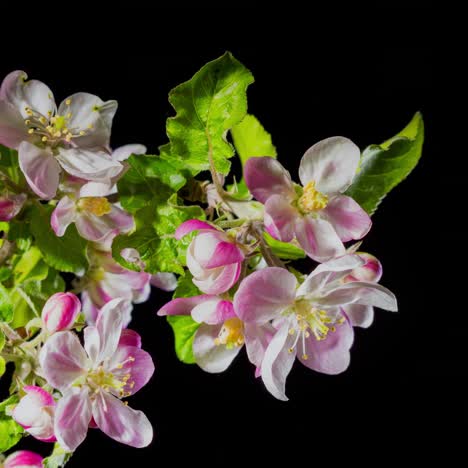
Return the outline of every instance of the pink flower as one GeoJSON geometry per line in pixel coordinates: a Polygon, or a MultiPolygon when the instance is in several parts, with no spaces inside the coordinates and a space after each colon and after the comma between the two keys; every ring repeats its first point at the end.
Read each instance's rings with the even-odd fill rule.
{"type": "Polygon", "coordinates": [[[268,390],[278,399],[287,400],[285,393],[285,382],[296,357],[306,366],[316,371],[328,374],[342,373],[348,367],[350,359],[349,351],[353,341],[353,328],[343,308],[351,305],[376,306],[386,310],[397,311],[396,297],[387,289],[373,282],[363,281],[345,282],[345,278],[357,268],[365,263],[358,255],[346,255],[318,266],[299,287],[296,277],[285,269],[273,267],[254,272],[243,281],[234,297],[234,307],[238,316],[247,323],[262,325],[271,321],[277,330],[266,350],[261,368],[263,380],[268,390]]]}
{"type": "Polygon", "coordinates": [[[333,137],[321,141],[306,151],[300,163],[299,174],[303,187],[293,184],[289,174],[278,161],[270,157],[250,158],[245,165],[244,172],[246,183],[253,196],[265,205],[265,227],[272,236],[284,242],[289,242],[295,237],[309,256],[317,261],[322,262],[345,254],[343,243],[352,239],[361,239],[370,229],[371,221],[366,212],[351,198],[342,194],[351,184],[359,164],[360,156],[359,148],[348,139],[341,137],[333,137]]]}
{"type": "Polygon", "coordinates": [[[42,319],[45,329],[50,333],[70,329],[73,325],[77,317],[81,310],[81,303],[77,296],[72,293],[56,293],[49,298],[45,304],[42,311],[42,319]]]}
{"type": "Polygon", "coordinates": [[[158,315],[191,315],[193,319],[201,325],[196,332],[193,343],[193,351],[196,362],[204,370],[211,373],[218,373],[226,370],[237,355],[245,343],[249,360],[256,366],[258,375],[265,350],[275,331],[273,327],[269,324],[258,325],[254,323],[243,323],[236,314],[232,302],[213,295],[201,295],[187,298],[177,298],[171,301],[158,311],[158,315]]]}
{"type": "Polygon", "coordinates": [[[3,468],[43,468],[43,458],[39,455],[33,452],[32,451],[17,451],[11,454],[4,460],[3,464],[3,468]]]}
{"type": "Polygon", "coordinates": [[[150,355],[139,347],[140,339],[135,337],[136,333],[122,333],[123,309],[123,301],[118,299],[110,302],[103,308],[94,326],[88,326],[84,331],[84,349],[75,333],[69,331],[59,332],[49,338],[40,353],[40,363],[43,373],[49,384],[61,391],[63,396],[57,403],[54,431],[58,441],[65,450],[74,451],[85,439],[91,419],[108,436],[122,443],[135,447],[146,447],[153,439],[153,429],[147,418],[142,412],[131,409],[121,400],[135,393],[147,383],[154,371],[154,366],[150,355]]]}
{"type": "Polygon", "coordinates": [[[141,303],[147,300],[150,293],[150,286],[151,274],[143,272],[130,271],[119,265],[114,261],[110,252],[92,250],[92,267],[83,279],[84,288],[81,294],[82,307],[88,324],[94,324],[100,309],[111,300],[117,298],[121,298],[126,300],[126,311],[123,325],[127,326],[131,319],[132,303],[141,303]]]}
{"type": "Polygon", "coordinates": [[[57,107],[51,90],[42,82],[35,80],[27,81],[27,75],[21,71],[16,71],[9,74],[4,80],[0,89],[0,143],[18,150],[19,165],[33,191],[42,199],[52,199],[56,194],[62,169],[69,174],[88,180],[101,181],[110,179],[122,171],[123,166],[109,154],[109,143],[112,120],[117,108],[117,101],[104,102],[96,96],[86,93],[76,93],[66,99],[57,107]]]}
{"type": "Polygon", "coordinates": [[[176,239],[180,239],[185,235],[195,230],[199,231],[188,247],[186,259],[188,267],[193,276],[193,283],[203,292],[207,294],[220,294],[229,290],[238,280],[240,273],[244,254],[238,245],[225,233],[205,222],[193,219],[182,223],[176,231],[175,235],[176,239]]]}
{"type": "MultiPolygon", "coordinates": [[[[344,282],[363,281],[378,283],[382,275],[382,266],[377,258],[370,254],[362,252],[357,252],[356,255],[358,255],[365,263],[351,271],[343,280],[344,282]]],[[[352,326],[356,326],[366,328],[372,324],[374,317],[374,310],[371,305],[349,304],[343,307],[343,309],[347,316],[352,326]]]]}
{"type": "Polygon", "coordinates": [[[16,195],[12,194],[13,195],[0,196],[0,221],[9,221],[15,217],[21,210],[25,201],[26,201],[27,197],[25,194],[20,194],[16,195]]]}
{"type": "Polygon", "coordinates": [[[53,396],[42,388],[37,386],[26,386],[22,388],[26,393],[15,408],[13,414],[13,419],[35,438],[44,442],[55,442],[56,440],[54,433],[54,416],[56,404],[53,396]]]}
{"type": "Polygon", "coordinates": [[[68,194],[61,198],[53,212],[51,218],[51,226],[57,236],[61,237],[65,234],[66,230],[71,223],[75,223],[77,230],[82,237],[93,242],[98,242],[122,232],[127,232],[134,228],[134,224],[133,217],[115,204],[111,204],[106,197],[102,195],[101,189],[102,187],[95,183],[90,183],[80,186],[80,182],[87,182],[78,180],[68,184],[68,194]]]}

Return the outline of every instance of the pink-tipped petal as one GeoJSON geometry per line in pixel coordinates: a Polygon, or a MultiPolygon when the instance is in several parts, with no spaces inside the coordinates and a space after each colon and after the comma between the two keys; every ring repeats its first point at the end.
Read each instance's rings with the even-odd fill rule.
{"type": "Polygon", "coordinates": [[[157,273],[152,276],[150,281],[151,285],[157,288],[167,292],[174,291],[177,287],[178,282],[177,278],[173,273],[169,273],[161,272],[162,273],[157,273]]]}
{"type": "Polygon", "coordinates": [[[75,223],[78,231],[81,236],[82,237],[93,242],[99,242],[115,230],[118,231],[115,225],[108,216],[105,215],[100,217],[88,212],[80,212],[76,217],[75,223]]]}
{"type": "Polygon", "coordinates": [[[75,203],[72,199],[65,195],[59,202],[52,213],[51,218],[51,226],[57,236],[61,237],[65,234],[66,230],[71,223],[75,221],[76,215],[76,208],[75,203]]]}
{"type": "Polygon", "coordinates": [[[192,310],[191,315],[194,320],[199,323],[206,323],[210,325],[215,325],[223,322],[228,319],[237,316],[235,315],[233,305],[231,301],[223,300],[220,298],[216,297],[195,306],[192,310]]]}
{"type": "Polygon", "coordinates": [[[357,304],[349,304],[344,307],[344,310],[352,326],[355,326],[363,328],[368,328],[372,323],[374,319],[374,310],[372,306],[361,305],[357,304]]]}
{"type": "Polygon", "coordinates": [[[74,451],[85,439],[92,416],[91,407],[91,400],[89,394],[89,389],[86,387],[79,388],[73,387],[58,401],[55,416],[55,434],[60,445],[67,451],[74,451]]]}
{"type": "Polygon", "coordinates": [[[179,240],[187,234],[196,230],[213,230],[217,231],[217,229],[208,223],[196,219],[192,219],[184,222],[176,229],[174,237],[179,240]]]}
{"type": "Polygon", "coordinates": [[[311,181],[315,181],[317,190],[323,193],[327,194],[339,192],[344,192],[350,185],[356,172],[360,158],[360,149],[350,140],[343,137],[332,137],[323,140],[317,143],[307,150],[301,161],[299,169],[299,175],[301,182],[304,186],[311,181]]]}
{"type": "Polygon", "coordinates": [[[203,267],[208,269],[215,268],[226,265],[235,263],[242,262],[244,258],[244,254],[240,248],[232,243],[228,242],[219,242],[210,258],[205,262],[199,262],[203,267]]]}
{"type": "Polygon", "coordinates": [[[265,203],[271,195],[279,195],[287,200],[291,200],[296,196],[290,175],[286,170],[276,159],[269,157],[254,157],[247,160],[244,167],[244,178],[249,190],[258,201],[265,203]]]}
{"type": "MultiPolygon", "coordinates": [[[[128,376],[127,384],[123,387],[124,392],[132,395],[139,391],[142,387],[146,385],[149,380],[152,376],[155,370],[153,361],[151,357],[146,351],[134,346],[121,346],[119,343],[117,350],[110,360],[106,367],[117,379],[122,381],[128,376]]],[[[116,396],[119,396],[119,392],[117,391],[116,396]]]]}
{"type": "Polygon", "coordinates": [[[234,263],[226,266],[208,270],[208,274],[202,279],[193,278],[193,282],[203,293],[215,295],[221,294],[229,290],[237,281],[239,277],[241,268],[241,263],[234,263]]]}
{"type": "Polygon", "coordinates": [[[93,151],[76,148],[72,148],[66,149],[60,148],[59,153],[56,157],[61,166],[67,173],[80,178],[93,181],[100,181],[112,178],[120,173],[123,167],[118,161],[114,161],[109,154],[102,151],[93,151]]]}
{"type": "Polygon", "coordinates": [[[296,219],[299,215],[298,211],[293,207],[289,201],[280,195],[273,195],[265,202],[265,227],[269,234],[275,238],[284,242],[288,242],[292,240],[294,236],[295,222],[296,219]]]}
{"type": "Polygon", "coordinates": [[[250,362],[255,365],[261,373],[261,365],[267,348],[269,344],[276,332],[275,328],[271,324],[259,325],[252,323],[244,323],[244,336],[247,353],[250,362]]]}
{"type": "Polygon", "coordinates": [[[136,332],[134,330],[128,329],[123,329],[120,338],[119,342],[118,347],[125,346],[131,346],[139,348],[141,348],[142,344],[141,336],[136,332]]]}
{"type": "Polygon", "coordinates": [[[136,411],[126,405],[121,401],[112,395],[102,391],[96,398],[93,403],[92,414],[97,425],[106,435],[119,442],[133,447],[140,448],[148,446],[151,442],[153,438],[153,429],[147,417],[140,411],[136,411]]]}
{"type": "Polygon", "coordinates": [[[6,196],[0,196],[0,221],[5,221],[7,222],[14,218],[21,210],[27,198],[27,194],[19,194],[15,195],[13,194],[6,196]]]}
{"type": "Polygon", "coordinates": [[[139,144],[129,144],[120,147],[116,149],[112,152],[112,159],[119,161],[123,161],[129,158],[133,154],[137,155],[144,154],[147,152],[146,146],[139,144]]]}
{"type": "Polygon", "coordinates": [[[312,334],[305,342],[305,353],[308,359],[304,359],[302,353],[298,353],[299,360],[307,367],[318,372],[333,375],[338,374],[345,371],[349,365],[350,359],[350,350],[354,337],[354,333],[352,327],[347,321],[336,327],[336,332],[329,332],[325,339],[317,341],[312,334]]]}
{"type": "Polygon", "coordinates": [[[85,315],[86,323],[94,325],[99,313],[99,309],[93,302],[90,295],[87,291],[82,291],[81,296],[82,310],[85,315]]]}
{"type": "Polygon", "coordinates": [[[72,293],[56,293],[47,300],[43,308],[41,316],[46,329],[51,333],[68,329],[72,327],[77,317],[81,310],[81,303],[77,296],[72,293]]]}
{"type": "Polygon", "coordinates": [[[283,401],[289,400],[285,393],[286,379],[293,365],[296,355],[296,349],[291,347],[294,339],[289,333],[289,324],[287,320],[282,325],[271,340],[267,348],[262,362],[261,371],[261,377],[268,391],[276,398],[283,401]],[[294,352],[289,352],[290,347],[294,352]]]}
{"type": "Polygon", "coordinates": [[[43,468],[43,457],[33,452],[29,451],[21,450],[23,451],[17,451],[13,453],[6,458],[4,462],[4,468],[43,468]]]}
{"type": "Polygon", "coordinates": [[[33,191],[41,198],[47,200],[54,198],[58,189],[59,181],[60,167],[54,157],[50,149],[47,148],[43,149],[31,144],[27,142],[22,142],[18,149],[19,165],[28,183],[33,191]]]}
{"type": "Polygon", "coordinates": [[[378,284],[366,282],[350,282],[344,284],[333,290],[325,296],[316,299],[316,302],[326,307],[353,304],[367,305],[381,308],[390,311],[398,311],[396,296],[386,288],[378,284]]]}
{"type": "Polygon", "coordinates": [[[43,374],[50,385],[62,391],[67,389],[72,386],[75,381],[86,374],[88,361],[86,354],[76,334],[69,331],[62,331],[54,334],[47,340],[39,355],[39,359],[43,374]]]}
{"type": "Polygon", "coordinates": [[[217,373],[222,372],[227,369],[239,352],[242,346],[233,346],[229,348],[222,344],[217,345],[215,341],[219,334],[223,325],[222,323],[217,325],[202,324],[197,331],[193,343],[193,351],[196,363],[205,371],[211,373],[217,373]]]}
{"type": "Polygon", "coordinates": [[[368,214],[361,208],[359,204],[350,197],[342,195],[339,195],[332,198],[326,207],[322,212],[333,226],[340,239],[344,242],[351,240],[355,240],[363,238],[371,228],[372,222],[368,214]]]}
{"type": "Polygon", "coordinates": [[[171,315],[190,315],[194,307],[204,302],[216,299],[216,296],[210,295],[200,295],[196,296],[181,298],[177,298],[172,300],[163,306],[156,314],[160,316],[171,315]]]}
{"type": "Polygon", "coordinates": [[[331,224],[326,220],[309,216],[296,218],[295,232],[298,241],[309,257],[319,262],[324,262],[333,258],[341,256],[345,254],[345,249],[343,244],[331,224]]]}
{"type": "Polygon", "coordinates": [[[131,230],[135,227],[133,216],[124,210],[112,204],[111,211],[109,214],[102,216],[108,218],[111,224],[113,225],[117,232],[121,232],[125,233],[131,230]]]}
{"type": "Polygon", "coordinates": [[[350,274],[346,276],[345,280],[346,282],[355,281],[378,282],[381,278],[383,270],[380,261],[374,256],[370,254],[362,252],[357,252],[357,254],[364,262],[364,264],[354,269],[350,274]]]}

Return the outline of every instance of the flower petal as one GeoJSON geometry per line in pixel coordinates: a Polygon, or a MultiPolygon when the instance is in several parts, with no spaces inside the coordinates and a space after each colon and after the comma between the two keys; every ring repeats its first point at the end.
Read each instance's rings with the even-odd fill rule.
{"type": "Polygon", "coordinates": [[[82,237],[93,242],[98,242],[115,230],[115,227],[108,217],[104,216],[100,217],[91,213],[81,211],[83,212],[78,213],[75,221],[76,227],[81,237],[82,237]]]}
{"type": "Polygon", "coordinates": [[[86,354],[76,334],[69,331],[58,332],[49,337],[41,351],[39,357],[40,364],[44,375],[49,384],[55,388],[63,391],[70,387],[73,383],[87,372],[86,368],[88,362],[86,354]]]}
{"type": "Polygon", "coordinates": [[[324,340],[317,341],[312,333],[309,338],[305,340],[305,352],[309,358],[304,359],[302,355],[298,355],[299,360],[307,367],[318,372],[332,375],[341,373],[345,371],[349,365],[350,359],[350,355],[349,351],[353,342],[354,334],[352,326],[347,321],[337,327],[335,332],[329,332],[327,336],[324,340]]]}
{"type": "Polygon", "coordinates": [[[66,149],[60,148],[59,153],[56,157],[62,167],[65,171],[73,176],[93,181],[102,181],[113,177],[119,174],[123,167],[118,161],[113,161],[110,155],[102,151],[92,151],[76,148],[72,148],[66,149]]]}
{"type": "Polygon", "coordinates": [[[344,242],[354,239],[360,239],[366,235],[371,228],[372,222],[369,216],[360,206],[357,202],[350,197],[342,195],[339,195],[332,198],[324,210],[321,212],[333,226],[340,239],[344,242]]]}
{"type": "Polygon", "coordinates": [[[325,296],[320,298],[314,299],[315,302],[324,306],[334,306],[350,304],[370,305],[391,311],[397,311],[397,301],[395,295],[386,288],[376,283],[364,282],[349,282],[333,290],[325,296]]]}
{"type": "Polygon", "coordinates": [[[151,285],[157,288],[167,292],[174,291],[177,287],[178,281],[176,276],[172,273],[160,272],[162,273],[157,273],[152,276],[150,281],[151,285]]]}
{"type": "Polygon", "coordinates": [[[160,316],[171,315],[190,315],[194,307],[206,301],[216,299],[217,296],[211,295],[200,295],[191,297],[177,298],[172,300],[163,306],[156,314],[160,316]]]}
{"type": "Polygon", "coordinates": [[[253,157],[248,159],[244,166],[244,176],[247,186],[254,197],[260,202],[265,203],[270,196],[275,195],[280,195],[287,200],[292,200],[295,196],[295,192],[289,172],[275,159],[271,157],[253,157]]]}
{"type": "Polygon", "coordinates": [[[317,143],[307,150],[301,161],[299,171],[299,176],[301,181],[304,186],[311,181],[315,181],[317,190],[323,193],[327,194],[339,192],[344,192],[350,185],[356,172],[360,158],[360,149],[350,140],[343,137],[332,137],[323,140],[317,143]]]}
{"type": "Polygon", "coordinates": [[[29,137],[24,120],[19,111],[9,103],[0,99],[0,144],[10,148],[17,149],[21,142],[27,140],[29,137]]]}
{"type": "Polygon", "coordinates": [[[268,391],[276,398],[283,401],[288,401],[285,391],[286,379],[293,365],[296,355],[296,351],[294,347],[292,353],[288,352],[293,338],[289,333],[289,322],[285,321],[273,337],[266,350],[261,367],[261,377],[268,391]]]}
{"type": "Polygon", "coordinates": [[[196,363],[205,371],[211,373],[217,373],[222,372],[227,369],[239,352],[242,346],[234,346],[228,349],[224,344],[216,345],[214,340],[219,336],[223,324],[214,325],[202,324],[198,329],[195,335],[193,343],[193,351],[196,363]]]}
{"type": "Polygon", "coordinates": [[[368,328],[372,324],[374,317],[374,310],[372,306],[361,305],[357,304],[350,304],[343,307],[343,308],[352,326],[356,326],[364,328],[368,328]]]}
{"type": "Polygon", "coordinates": [[[151,442],[153,438],[153,429],[147,417],[140,411],[136,411],[126,405],[121,401],[112,395],[102,391],[97,397],[93,403],[92,414],[97,425],[106,435],[119,442],[133,447],[140,448],[148,446],[151,442]]]}
{"type": "Polygon", "coordinates": [[[221,323],[228,319],[237,316],[235,315],[233,305],[231,301],[224,300],[216,296],[214,298],[199,304],[194,307],[191,312],[192,318],[199,323],[206,323],[210,325],[213,325],[221,323]]]}
{"type": "Polygon", "coordinates": [[[217,229],[208,223],[196,219],[192,219],[184,222],[176,229],[175,233],[175,237],[178,241],[187,234],[196,230],[212,230],[217,231],[217,229]]]}
{"type": "Polygon", "coordinates": [[[230,242],[219,242],[210,258],[205,262],[200,262],[203,267],[208,269],[215,268],[226,265],[235,263],[242,262],[244,258],[244,255],[241,249],[236,245],[230,242]]]}
{"type": "Polygon", "coordinates": [[[357,252],[357,255],[363,260],[364,264],[354,269],[350,274],[346,276],[345,281],[356,281],[377,282],[381,279],[383,270],[380,261],[374,256],[368,253],[362,252],[357,252]]]}
{"type": "Polygon", "coordinates": [[[251,322],[259,324],[265,323],[281,314],[281,312],[294,303],[297,281],[294,275],[283,268],[269,267],[255,272],[244,279],[234,297],[234,309],[237,315],[245,322],[251,322]]]}
{"type": "Polygon", "coordinates": [[[27,142],[22,142],[19,146],[18,151],[19,161],[19,165],[31,188],[38,196],[46,200],[54,198],[58,188],[59,182],[60,167],[49,149],[42,149],[27,142]]]}
{"type": "Polygon", "coordinates": [[[21,450],[13,453],[6,458],[4,462],[4,468],[43,468],[43,458],[39,455],[33,452],[29,451],[21,450]]]}
{"type": "Polygon", "coordinates": [[[75,221],[76,213],[76,209],[75,202],[67,196],[63,196],[59,202],[52,213],[51,218],[51,226],[57,236],[62,237],[70,224],[75,221]]]}
{"type": "Polygon", "coordinates": [[[244,323],[244,338],[249,361],[260,369],[266,350],[276,331],[274,327],[269,323],[260,326],[253,323],[244,323]]]}
{"type": "Polygon", "coordinates": [[[133,154],[137,155],[142,154],[146,154],[147,150],[146,146],[139,144],[128,144],[115,149],[112,153],[112,159],[118,161],[123,161],[129,158],[133,154]]]}
{"type": "Polygon", "coordinates": [[[118,348],[122,346],[131,346],[139,348],[141,348],[142,344],[141,336],[136,332],[134,330],[128,329],[123,329],[120,338],[118,346],[118,348]]]}
{"type": "Polygon", "coordinates": [[[73,387],[68,391],[63,396],[58,402],[55,414],[55,434],[60,445],[67,451],[74,451],[85,439],[92,416],[91,409],[91,401],[89,395],[89,389],[85,386],[80,388],[73,387]]]}
{"type": "Polygon", "coordinates": [[[73,139],[74,144],[82,148],[99,147],[107,147],[109,143],[112,123],[113,118],[117,109],[117,101],[111,101],[104,102],[98,97],[88,93],[80,92],[70,96],[61,103],[58,110],[59,115],[71,115],[66,125],[76,133],[83,131],[85,135],[73,139]]]}
{"type": "Polygon", "coordinates": [[[296,236],[299,243],[309,257],[319,262],[323,262],[345,254],[345,249],[343,244],[339,238],[332,225],[326,220],[309,216],[296,218],[295,230],[296,236]]]}
{"type": "Polygon", "coordinates": [[[193,283],[203,292],[207,294],[221,294],[229,290],[237,281],[239,277],[241,268],[241,263],[234,263],[226,266],[208,270],[207,269],[208,274],[202,279],[193,278],[193,283]]]}
{"type": "Polygon", "coordinates": [[[153,361],[150,354],[136,346],[123,346],[119,345],[115,353],[105,368],[114,375],[117,379],[122,381],[128,376],[127,384],[121,390],[133,395],[145,385],[153,375],[155,369],[153,361]]]}
{"type": "Polygon", "coordinates": [[[284,242],[288,242],[292,240],[294,236],[294,227],[295,220],[299,215],[298,211],[294,208],[288,200],[281,195],[274,195],[269,197],[265,204],[265,227],[269,234],[275,238],[284,242]]]}

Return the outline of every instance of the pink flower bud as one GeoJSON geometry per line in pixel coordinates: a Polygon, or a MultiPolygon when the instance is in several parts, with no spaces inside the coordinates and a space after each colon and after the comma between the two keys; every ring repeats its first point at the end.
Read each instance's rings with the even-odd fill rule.
{"type": "Polygon", "coordinates": [[[13,419],[35,438],[45,442],[55,442],[56,440],[54,433],[54,416],[56,403],[52,395],[42,388],[37,386],[25,386],[23,390],[27,393],[20,401],[13,411],[13,419]]]}
{"type": "Polygon", "coordinates": [[[70,329],[73,325],[81,309],[81,303],[77,296],[71,293],[56,293],[48,299],[42,311],[42,319],[45,327],[50,333],[70,329]]]}
{"type": "Polygon", "coordinates": [[[361,252],[357,252],[357,255],[366,262],[360,267],[354,269],[345,279],[346,282],[363,281],[369,282],[373,282],[378,283],[382,275],[382,266],[379,260],[374,256],[368,253],[361,252]]]}
{"type": "Polygon", "coordinates": [[[21,194],[17,195],[1,196],[0,199],[0,221],[9,221],[13,218],[18,214],[27,198],[26,194],[21,194]]]}
{"type": "Polygon", "coordinates": [[[29,451],[21,450],[23,451],[17,451],[9,455],[5,460],[2,466],[5,468],[43,468],[43,458],[39,455],[33,452],[29,451]]]}

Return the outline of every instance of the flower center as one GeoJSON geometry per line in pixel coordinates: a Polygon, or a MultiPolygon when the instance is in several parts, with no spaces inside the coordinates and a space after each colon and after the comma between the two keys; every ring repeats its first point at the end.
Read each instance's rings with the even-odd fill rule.
{"type": "Polygon", "coordinates": [[[218,346],[222,344],[226,346],[229,349],[236,347],[242,346],[244,343],[243,322],[237,317],[227,319],[224,323],[220,331],[217,338],[215,340],[215,344],[218,346]]]}
{"type": "Polygon", "coordinates": [[[312,306],[308,302],[303,300],[296,303],[296,308],[291,312],[295,315],[291,322],[291,327],[289,330],[289,334],[296,337],[292,346],[288,350],[291,354],[297,346],[300,340],[302,344],[302,358],[306,361],[309,357],[306,352],[306,345],[305,341],[313,334],[317,341],[325,340],[330,332],[336,332],[336,327],[345,322],[344,316],[332,317],[325,311],[312,306]]]}
{"type": "MultiPolygon", "coordinates": [[[[72,116],[70,111],[71,99],[67,99],[65,103],[68,109],[65,115],[60,115],[49,111],[47,116],[45,116],[39,112],[29,107],[25,107],[24,109],[27,116],[25,123],[28,128],[28,134],[39,136],[42,142],[53,145],[63,141],[70,143],[71,139],[85,135],[86,131],[69,128],[69,122],[72,116]]],[[[90,125],[88,127],[91,131],[94,127],[90,125]]]]}
{"type": "MultiPolygon", "coordinates": [[[[108,371],[101,365],[97,369],[90,371],[87,377],[87,381],[90,387],[94,389],[96,392],[102,389],[104,391],[109,392],[113,390],[117,392],[120,398],[124,398],[130,396],[132,393],[131,389],[135,386],[135,381],[130,381],[131,375],[129,372],[122,375],[117,375],[108,371]]],[[[117,365],[117,369],[122,369],[125,364],[134,362],[136,358],[129,356],[125,361],[117,365]]]]}
{"type": "Polygon", "coordinates": [[[304,213],[308,213],[321,210],[327,206],[328,202],[328,196],[316,190],[315,185],[315,181],[311,181],[306,184],[303,190],[303,195],[299,198],[298,205],[299,209],[304,213]]]}
{"type": "Polygon", "coordinates": [[[85,197],[80,199],[78,202],[78,208],[82,210],[86,211],[100,217],[111,212],[111,205],[108,200],[104,197],[85,197]]]}

